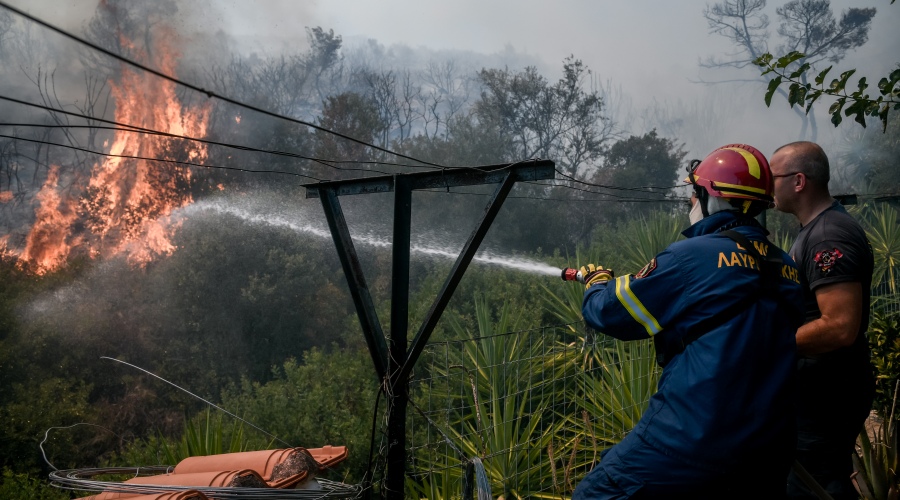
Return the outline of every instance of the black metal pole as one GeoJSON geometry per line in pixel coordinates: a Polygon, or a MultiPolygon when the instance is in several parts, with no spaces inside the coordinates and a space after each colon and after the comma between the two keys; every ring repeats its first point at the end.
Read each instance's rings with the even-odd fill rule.
{"type": "Polygon", "coordinates": [[[368,288],[341,207],[334,189],[324,189],[320,194],[322,205],[348,285],[367,344],[379,379],[383,380],[387,372],[387,362],[388,354],[383,332],[368,288]]]}
{"type": "Polygon", "coordinates": [[[387,395],[388,415],[387,436],[388,440],[387,467],[384,496],[388,499],[403,499],[406,463],[406,417],[408,401],[408,378],[398,376],[406,356],[408,327],[409,276],[411,228],[411,211],[412,191],[410,183],[402,177],[397,177],[395,181],[395,195],[392,248],[392,292],[389,358],[389,384],[390,390],[387,395]]]}
{"type": "Polygon", "coordinates": [[[511,169],[497,187],[492,197],[486,206],[481,220],[470,236],[427,315],[423,324],[414,338],[410,351],[400,371],[399,377],[404,379],[408,377],[417,360],[467,268],[491,226],[495,218],[515,183],[515,172],[511,169]]]}
{"type": "Polygon", "coordinates": [[[324,182],[306,185],[308,198],[320,197],[370,352],[387,398],[388,424],[388,454],[383,496],[393,499],[402,499],[404,494],[406,459],[406,410],[409,400],[408,378],[418,358],[474,255],[515,182],[555,178],[555,164],[547,160],[530,160],[518,163],[374,177],[324,182]],[[409,349],[407,337],[409,327],[408,308],[410,248],[411,200],[413,190],[491,183],[500,182],[486,208],[481,220],[470,236],[409,349]],[[395,191],[394,234],[392,253],[392,278],[391,339],[388,347],[338,200],[338,196],[395,191]]]}

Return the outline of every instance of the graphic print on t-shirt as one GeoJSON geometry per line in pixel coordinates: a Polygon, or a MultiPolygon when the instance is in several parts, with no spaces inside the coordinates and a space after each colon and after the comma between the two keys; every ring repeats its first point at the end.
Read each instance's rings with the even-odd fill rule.
{"type": "Polygon", "coordinates": [[[836,263],[837,259],[843,257],[843,253],[837,248],[833,248],[833,250],[822,250],[817,253],[814,258],[817,266],[822,273],[826,275],[830,272],[836,263]]]}

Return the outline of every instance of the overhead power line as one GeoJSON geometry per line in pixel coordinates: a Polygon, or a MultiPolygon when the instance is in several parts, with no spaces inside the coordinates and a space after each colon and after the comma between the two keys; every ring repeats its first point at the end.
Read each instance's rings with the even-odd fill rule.
{"type": "Polygon", "coordinates": [[[425,161],[390,150],[317,125],[306,121],[284,115],[248,104],[226,96],[217,94],[212,91],[184,81],[132,60],[89,41],[16,8],[0,0],[1,6],[14,13],[61,35],[134,67],[176,84],[203,94],[212,99],[216,99],[271,117],[306,126],[379,151],[412,161],[436,167],[443,167],[441,165],[425,161]]]}
{"type": "MultiPolygon", "coordinates": [[[[358,169],[335,166],[331,163],[348,163],[341,160],[333,160],[310,157],[293,153],[263,149],[190,137],[121,124],[117,127],[90,125],[72,125],[17,123],[0,122],[0,127],[65,128],[85,128],[140,133],[194,141],[201,143],[220,146],[250,152],[256,152],[308,160],[316,162],[337,170],[348,171],[374,172],[388,175],[392,173],[371,169],[358,169]]],[[[638,198],[580,188],[564,184],[533,182],[526,182],[529,184],[554,188],[562,188],[596,194],[631,202],[681,202],[687,199],[682,197],[648,198],[638,198]]],[[[172,162],[171,160],[157,158],[122,155],[113,155],[81,147],[40,140],[0,134],[0,137],[66,148],[103,156],[110,156],[151,161],[172,162]]],[[[331,181],[335,179],[319,179],[315,177],[281,170],[256,170],[183,162],[175,162],[192,166],[225,169],[254,173],[281,173],[301,176],[324,182],[331,181]]],[[[567,181],[610,190],[620,190],[667,196],[657,191],[650,191],[650,187],[644,188],[635,188],[588,183],[556,171],[567,178],[567,181]]],[[[389,163],[374,161],[355,161],[352,163],[379,164],[392,166],[417,167],[412,165],[389,163]]],[[[542,199],[537,197],[513,196],[517,198],[542,199]]],[[[479,167],[457,167],[475,169],[479,167]]],[[[457,194],[478,194],[457,192],[457,194]]],[[[611,200],[592,200],[596,201],[613,201],[611,200]]],[[[107,120],[103,122],[116,123],[107,120]]],[[[83,116],[73,113],[69,113],[78,116],[83,116]]],[[[556,201],[565,201],[563,198],[556,201]]],[[[1,95],[0,99],[6,99],[1,95]]],[[[55,107],[50,109],[56,111],[55,107]]]]}
{"type": "MultiPolygon", "coordinates": [[[[306,121],[283,115],[248,104],[242,102],[226,96],[216,94],[211,91],[179,79],[120,55],[9,5],[0,0],[1,6],[27,19],[48,29],[125,63],[183,87],[205,94],[210,97],[269,116],[310,127],[365,146],[389,154],[423,164],[418,166],[428,166],[442,168],[446,167],[389,150],[325,128],[306,121]]],[[[580,180],[557,169],[557,173],[571,181],[594,187],[609,189],[644,192],[652,192],[651,189],[669,190],[678,186],[660,187],[650,186],[635,188],[613,186],[592,183],[580,180]]],[[[0,98],[26,105],[38,107],[62,113],[70,114],[106,123],[110,121],[47,107],[11,98],[0,96],[0,98]]],[[[149,133],[166,134],[161,132],[140,127],[112,122],[113,123],[149,133]]],[[[319,162],[328,161],[297,155],[297,157],[319,162]]],[[[200,140],[196,138],[189,138],[185,136],[174,136],[192,140],[200,140]]],[[[223,147],[238,147],[220,143],[223,147]]],[[[394,164],[399,166],[416,167],[410,165],[394,164]]],[[[325,163],[333,168],[337,168],[332,165],[325,163]]]]}
{"type": "Polygon", "coordinates": [[[588,182],[576,178],[557,169],[556,172],[561,176],[566,179],[582,184],[593,187],[597,187],[611,189],[631,191],[656,192],[651,190],[670,190],[683,186],[667,186],[669,187],[653,186],[627,187],[613,186],[588,182]]]}
{"type": "Polygon", "coordinates": [[[303,174],[281,170],[270,169],[268,170],[257,170],[240,168],[196,163],[176,160],[137,156],[106,153],[91,150],[87,148],[41,140],[24,138],[5,134],[0,134],[0,138],[6,138],[28,142],[70,149],[97,155],[117,158],[141,160],[167,163],[204,168],[215,169],[238,171],[252,173],[273,173],[307,178],[315,181],[322,182],[327,180],[303,174]]]}
{"type": "MultiPolygon", "coordinates": [[[[273,169],[261,170],[205,164],[160,158],[106,153],[68,144],[64,144],[43,140],[26,138],[4,134],[0,134],[0,138],[7,138],[27,142],[75,150],[91,154],[110,157],[168,163],[203,168],[237,171],[248,173],[272,173],[307,178],[319,182],[333,181],[335,179],[321,179],[311,176],[294,172],[273,169]]],[[[599,194],[613,199],[568,199],[528,196],[509,196],[514,199],[529,199],[547,201],[586,201],[607,202],[611,201],[630,202],[684,202],[683,198],[664,198],[660,199],[642,198],[636,198],[589,190],[561,184],[547,184],[532,182],[528,184],[559,188],[564,188],[592,194],[599,194]]],[[[479,193],[470,193],[458,191],[446,191],[453,194],[487,196],[487,194],[479,193]]],[[[0,126],[10,126],[16,124],[0,123],[0,126]]],[[[364,170],[370,173],[374,170],[364,170]]],[[[163,133],[159,135],[173,135],[163,133]]],[[[115,129],[127,131],[127,129],[115,129]]],[[[445,192],[442,190],[434,192],[445,192]]]]}
{"type": "MultiPolygon", "coordinates": [[[[319,182],[327,182],[335,179],[321,179],[311,176],[294,172],[273,169],[261,170],[205,164],[160,158],[106,153],[76,146],[37,139],[24,138],[0,133],[0,138],[7,138],[21,141],[70,149],[101,156],[159,162],[203,168],[237,171],[249,173],[272,173],[307,178],[319,182]]],[[[530,199],[546,201],[590,201],[605,202],[609,201],[632,202],[683,202],[685,199],[671,198],[658,199],[642,198],[631,198],[624,196],[588,190],[566,185],[556,184],[548,184],[529,182],[529,184],[551,187],[565,188],[592,194],[599,194],[613,199],[564,199],[529,196],[509,196],[514,199],[530,199]]],[[[479,193],[470,193],[459,191],[446,191],[452,194],[487,196],[489,194],[479,193]]],[[[446,192],[442,190],[433,191],[428,192],[446,192]]],[[[9,125],[0,122],[0,126],[9,125]]]]}
{"type": "Polygon", "coordinates": [[[334,169],[345,170],[373,171],[386,174],[388,173],[369,169],[354,169],[337,167],[333,165],[338,163],[345,164],[372,164],[416,168],[444,168],[421,165],[413,165],[379,161],[335,160],[317,158],[288,152],[268,150],[230,143],[209,140],[190,136],[175,134],[107,119],[95,117],[62,109],[26,101],[11,97],[0,95],[0,99],[25,106],[44,110],[53,113],[58,113],[86,120],[113,125],[120,128],[91,125],[11,123],[0,123],[0,126],[13,126],[55,128],[83,128],[117,130],[125,130],[182,139],[241,150],[298,158],[317,162],[334,169]]]}
{"type": "MultiPolygon", "coordinates": [[[[684,203],[685,199],[668,198],[664,199],[631,198],[618,196],[608,193],[604,193],[580,189],[564,185],[546,185],[549,187],[554,187],[571,189],[587,193],[600,195],[607,198],[559,198],[516,195],[509,195],[506,199],[519,199],[543,201],[572,202],[597,202],[604,203],[608,202],[631,203],[684,203]]],[[[492,195],[489,193],[480,193],[468,192],[453,190],[436,189],[432,190],[424,190],[424,192],[439,194],[443,194],[447,193],[457,195],[463,195],[487,197],[492,195]]]]}
{"type": "MultiPolygon", "coordinates": [[[[626,195],[621,195],[581,188],[564,184],[554,184],[538,182],[527,182],[530,184],[551,187],[563,188],[593,194],[598,194],[617,199],[621,201],[627,201],[631,202],[635,201],[654,202],[673,202],[682,203],[689,200],[689,198],[683,197],[669,197],[657,198],[635,197],[630,197],[626,195]]],[[[639,192],[644,192],[657,195],[662,195],[662,193],[648,191],[632,190],[639,192]]],[[[607,189],[625,189],[630,190],[632,189],[603,186],[607,189]]]]}
{"type": "MultiPolygon", "coordinates": [[[[144,127],[86,115],[53,107],[21,100],[16,98],[0,95],[0,99],[18,104],[43,110],[53,113],[59,113],[87,120],[91,120],[116,126],[56,124],[12,123],[0,123],[0,126],[47,128],[84,128],[142,133],[186,140],[251,152],[257,152],[312,161],[316,162],[336,170],[373,172],[389,175],[390,173],[374,169],[358,169],[334,166],[335,163],[371,164],[415,168],[444,168],[438,167],[402,164],[379,161],[354,161],[323,159],[282,151],[270,150],[170,133],[144,127]]],[[[672,189],[676,186],[666,188],[650,186],[638,187],[626,187],[591,183],[576,178],[556,169],[557,173],[568,181],[592,187],[597,187],[605,189],[639,192],[658,195],[663,194],[651,189],[664,190],[672,189]]],[[[605,193],[581,189],[570,186],[556,185],[590,193],[601,194],[605,193]]],[[[552,184],[534,183],[535,184],[553,186],[552,184]]],[[[478,168],[476,167],[459,167],[463,168],[478,168]]],[[[103,154],[98,152],[94,154],[103,154]]]]}
{"type": "Polygon", "coordinates": [[[249,152],[256,152],[312,161],[333,169],[343,171],[350,171],[373,172],[390,175],[388,172],[372,169],[337,167],[334,163],[345,163],[368,164],[410,167],[410,165],[390,163],[375,161],[355,161],[349,162],[311,157],[294,153],[264,149],[184,136],[163,132],[130,128],[107,126],[85,125],[16,123],[0,122],[0,127],[54,128],[84,128],[127,132],[160,136],[191,141],[210,145],[214,145],[249,152]]]}
{"type": "MultiPolygon", "coordinates": [[[[333,181],[335,179],[322,179],[299,173],[273,169],[267,170],[259,170],[186,162],[175,160],[106,153],[91,150],[86,148],[36,139],[31,139],[8,135],[0,133],[0,138],[4,138],[71,149],[101,156],[169,163],[195,167],[236,171],[251,173],[270,173],[287,175],[306,178],[321,182],[333,181]]],[[[605,196],[608,199],[566,198],[556,198],[529,196],[509,196],[510,199],[529,199],[542,201],[579,202],[617,202],[640,203],[682,203],[689,199],[684,197],[654,198],[636,198],[585,189],[562,184],[551,184],[536,182],[525,182],[529,184],[554,188],[562,188],[605,196]]],[[[852,195],[876,201],[896,201],[900,196],[895,192],[884,192],[880,193],[869,193],[858,195],[852,195]]],[[[489,196],[489,193],[476,193],[441,189],[439,190],[426,190],[426,192],[478,196],[489,196]]],[[[629,188],[622,188],[600,185],[594,185],[610,189],[624,189],[636,191],[641,189],[629,188]]],[[[15,124],[0,123],[1,127],[15,124]]],[[[173,135],[171,134],[161,133],[161,135],[173,135]]],[[[835,195],[839,196],[851,196],[849,195],[835,195]]]]}

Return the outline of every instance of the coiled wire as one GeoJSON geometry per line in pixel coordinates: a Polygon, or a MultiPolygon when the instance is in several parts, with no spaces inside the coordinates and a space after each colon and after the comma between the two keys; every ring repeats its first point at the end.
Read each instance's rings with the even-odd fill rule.
{"type": "Polygon", "coordinates": [[[220,499],[307,499],[356,498],[361,495],[362,489],[359,485],[350,485],[315,477],[322,489],[292,489],[188,486],[132,484],[115,481],[95,480],[96,476],[109,475],[143,477],[169,473],[173,470],[173,466],[150,466],[148,467],[120,467],[72,469],[52,471],[49,475],[52,486],[71,491],[123,493],[135,495],[164,493],[174,491],[197,490],[211,498],[220,499]]]}

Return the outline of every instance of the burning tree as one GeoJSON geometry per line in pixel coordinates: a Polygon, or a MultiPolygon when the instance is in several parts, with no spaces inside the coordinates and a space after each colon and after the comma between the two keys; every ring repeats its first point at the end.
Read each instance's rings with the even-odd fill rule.
{"type": "MultiPolygon", "coordinates": [[[[192,172],[184,163],[202,163],[207,155],[206,146],[190,141],[118,128],[103,144],[106,155],[85,172],[62,164],[49,164],[44,184],[34,198],[34,222],[25,232],[23,248],[4,240],[5,251],[18,256],[23,264],[39,274],[62,266],[70,255],[84,254],[92,257],[124,255],[133,263],[144,263],[154,256],[175,251],[170,239],[172,211],[192,203],[192,172]]],[[[107,74],[110,93],[115,106],[114,120],[121,124],[182,136],[202,138],[207,134],[210,106],[186,106],[177,94],[175,84],[121,63],[114,64],[97,56],[85,56],[84,61],[93,71],[107,74]]],[[[160,23],[151,30],[135,20],[141,12],[118,8],[118,4],[101,2],[97,15],[87,30],[111,49],[167,74],[175,74],[179,55],[176,33],[160,23]]],[[[143,12],[152,26],[174,11],[157,6],[152,12],[143,12]]],[[[36,82],[46,103],[53,92],[48,91],[46,80],[38,77],[36,82]]],[[[72,145],[77,138],[66,132],[67,141],[72,145]]],[[[11,190],[3,192],[2,199],[11,198],[11,190]]]]}

